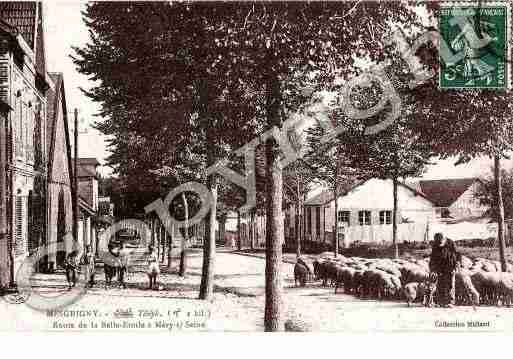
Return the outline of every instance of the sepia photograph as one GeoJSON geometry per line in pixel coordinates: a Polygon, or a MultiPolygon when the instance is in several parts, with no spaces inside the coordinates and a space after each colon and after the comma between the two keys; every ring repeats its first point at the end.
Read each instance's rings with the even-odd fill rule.
{"type": "Polygon", "coordinates": [[[510,333],[513,329],[513,96],[511,90],[512,0],[433,1],[395,0],[321,1],[58,1],[0,1],[0,332],[175,333],[211,332],[416,333],[475,332],[510,333]]]}

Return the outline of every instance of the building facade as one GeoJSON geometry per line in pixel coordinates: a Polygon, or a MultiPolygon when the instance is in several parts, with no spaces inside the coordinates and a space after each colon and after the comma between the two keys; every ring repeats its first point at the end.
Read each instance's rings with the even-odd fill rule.
{"type": "MultiPolygon", "coordinates": [[[[483,216],[487,210],[475,197],[479,179],[453,179],[432,181],[424,180],[411,184],[398,183],[397,217],[399,241],[421,241],[427,239],[429,226],[438,223],[443,223],[453,220],[462,220],[483,216]]],[[[383,243],[390,242],[392,237],[393,191],[393,181],[374,178],[356,185],[338,198],[338,210],[336,222],[338,226],[339,240],[341,246],[356,242],[383,243]]],[[[325,242],[332,242],[335,224],[335,203],[333,195],[330,191],[324,191],[308,199],[304,206],[304,215],[300,222],[300,230],[306,240],[325,242]]],[[[295,235],[295,210],[292,205],[286,212],[285,223],[285,236],[291,238],[295,235]]]]}
{"type": "Polygon", "coordinates": [[[66,253],[71,251],[73,243],[71,242],[73,225],[72,179],[71,151],[64,82],[62,73],[49,73],[56,87],[48,91],[47,102],[47,112],[48,116],[47,127],[48,178],[47,212],[48,220],[48,226],[47,230],[48,246],[47,256],[41,264],[41,271],[52,271],[63,264],[66,253]],[[58,243],[63,243],[64,250],[57,250],[58,243]]]}
{"type": "Polygon", "coordinates": [[[99,207],[98,184],[99,175],[97,169],[100,164],[98,160],[94,158],[78,158],[77,164],[78,184],[78,205],[79,209],[78,220],[78,242],[83,247],[90,245],[94,253],[97,253],[98,244],[97,240],[98,236],[97,220],[99,207]]]}
{"type": "Polygon", "coordinates": [[[5,205],[5,219],[6,223],[4,241],[1,247],[6,249],[1,254],[2,276],[8,277],[10,284],[14,283],[16,272],[24,258],[31,254],[45,241],[46,210],[46,91],[54,86],[46,71],[42,9],[42,4],[38,2],[0,2],[0,97],[6,110],[4,114],[2,152],[6,168],[2,192],[5,197],[1,200],[5,205]]]}
{"type": "Polygon", "coordinates": [[[411,186],[431,199],[430,200],[436,205],[436,217],[442,221],[459,220],[482,217],[488,209],[488,207],[481,205],[476,195],[482,182],[479,178],[460,178],[458,179],[424,180],[416,182],[411,186]]]}

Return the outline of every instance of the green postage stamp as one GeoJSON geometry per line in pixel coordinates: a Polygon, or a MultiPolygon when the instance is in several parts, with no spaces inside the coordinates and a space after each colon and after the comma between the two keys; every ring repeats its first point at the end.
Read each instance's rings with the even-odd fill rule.
{"type": "Polygon", "coordinates": [[[440,40],[445,43],[440,48],[448,54],[441,54],[440,77],[440,85],[441,89],[462,88],[474,88],[509,89],[510,79],[510,55],[511,11],[507,1],[489,2],[448,2],[443,4],[440,10],[439,19],[440,40]]]}

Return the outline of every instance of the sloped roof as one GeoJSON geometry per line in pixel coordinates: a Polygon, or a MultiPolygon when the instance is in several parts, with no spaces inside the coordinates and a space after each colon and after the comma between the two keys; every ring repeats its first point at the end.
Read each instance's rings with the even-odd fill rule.
{"type": "Polygon", "coordinates": [[[96,166],[100,165],[100,162],[95,158],[78,158],[78,164],[87,165],[92,165],[96,166]]]}
{"type": "MultiPolygon", "coordinates": [[[[306,201],[304,205],[316,206],[320,205],[324,205],[333,201],[334,197],[332,191],[324,191],[319,194],[306,201]]],[[[341,191],[339,197],[344,196],[350,192],[354,189],[362,185],[368,181],[365,180],[360,180],[353,184],[353,186],[348,187],[345,191],[341,191]]],[[[398,181],[398,186],[402,186],[418,195],[422,196],[428,200],[431,200],[427,196],[413,187],[402,182],[398,181]]]]}
{"type": "Polygon", "coordinates": [[[47,93],[47,139],[48,153],[52,152],[51,151],[52,136],[56,120],[57,120],[57,110],[58,108],[57,103],[57,99],[59,95],[61,84],[63,78],[61,73],[49,73],[50,78],[51,78],[55,85],[55,89],[50,89],[47,93]]]}
{"type": "Polygon", "coordinates": [[[333,192],[331,191],[325,190],[305,202],[305,205],[313,205],[311,206],[319,205],[323,205],[333,201],[334,197],[333,192]]]}
{"type": "Polygon", "coordinates": [[[19,32],[31,49],[34,49],[36,25],[37,6],[37,2],[7,1],[3,2],[0,2],[0,16],[11,25],[17,28],[19,32]]]}
{"type": "Polygon", "coordinates": [[[77,165],[77,171],[78,177],[96,177],[97,175],[96,171],[92,170],[89,166],[84,166],[79,163],[77,165]]]}
{"type": "Polygon", "coordinates": [[[52,173],[52,168],[54,160],[56,133],[58,115],[60,108],[61,103],[63,107],[63,121],[65,141],[66,154],[68,165],[69,176],[72,177],[71,154],[70,140],[69,136],[67,115],[66,100],[64,86],[63,73],[49,73],[50,78],[55,85],[55,87],[48,90],[46,94],[47,104],[47,146],[49,173],[52,173]]]}
{"type": "Polygon", "coordinates": [[[473,184],[480,179],[476,178],[462,178],[460,179],[425,180],[421,180],[418,182],[417,189],[432,201],[437,207],[449,207],[473,184]]]}
{"type": "Polygon", "coordinates": [[[0,1],[0,18],[15,28],[28,46],[33,52],[35,61],[36,71],[45,78],[46,74],[46,65],[43,30],[42,15],[42,3],[33,1],[0,1]]]}

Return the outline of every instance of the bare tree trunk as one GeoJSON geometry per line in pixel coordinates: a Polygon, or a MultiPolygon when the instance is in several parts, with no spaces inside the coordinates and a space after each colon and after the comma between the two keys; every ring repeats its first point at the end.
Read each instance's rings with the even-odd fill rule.
{"type": "Polygon", "coordinates": [[[160,229],[158,220],[155,218],[153,222],[153,226],[155,234],[156,243],[157,249],[157,258],[159,261],[160,255],[160,250],[161,252],[160,245],[160,229]]]}
{"type": "Polygon", "coordinates": [[[213,296],[214,280],[214,272],[216,248],[215,226],[216,218],[217,194],[217,186],[218,188],[217,180],[214,176],[210,176],[207,181],[207,185],[212,195],[213,201],[208,217],[208,221],[205,228],[205,236],[203,246],[203,256],[202,275],[200,287],[199,299],[209,300],[213,296]]]}
{"type": "Polygon", "coordinates": [[[188,202],[185,193],[182,192],[181,196],[184,205],[185,219],[185,229],[182,234],[181,246],[180,255],[179,276],[184,277],[186,273],[187,267],[187,250],[186,245],[188,242],[188,225],[189,213],[188,202]]]}
{"type": "Polygon", "coordinates": [[[167,245],[166,234],[165,228],[161,222],[159,220],[159,233],[160,235],[162,248],[161,261],[163,263],[165,262],[167,250],[166,252],[167,245]]]}
{"type": "Polygon", "coordinates": [[[398,226],[397,228],[398,197],[397,193],[398,189],[398,181],[397,177],[393,177],[393,202],[392,225],[392,240],[394,251],[394,258],[398,259],[399,255],[397,240],[397,232],[398,226]]]}
{"type": "Polygon", "coordinates": [[[172,267],[172,244],[174,227],[172,222],[171,224],[170,233],[167,233],[167,246],[168,244],[167,251],[167,268],[169,272],[171,271],[172,267]]]}
{"type": "Polygon", "coordinates": [[[296,249],[296,256],[299,258],[301,255],[301,248],[300,231],[299,227],[300,219],[299,220],[300,214],[300,202],[299,199],[296,203],[295,207],[295,229],[296,249]]]}
{"type": "Polygon", "coordinates": [[[256,246],[255,245],[255,225],[256,227],[255,218],[255,212],[256,211],[252,210],[250,216],[250,225],[249,230],[250,242],[251,250],[254,250],[256,246]]]}
{"type": "Polygon", "coordinates": [[[295,172],[296,176],[296,189],[295,222],[295,226],[296,248],[296,255],[298,259],[301,255],[301,246],[300,233],[298,228],[299,226],[300,207],[301,205],[301,197],[299,180],[299,176],[296,168],[295,172]]]}
{"type": "Polygon", "coordinates": [[[335,211],[334,218],[335,222],[334,231],[334,256],[337,257],[338,255],[339,250],[338,231],[339,228],[338,223],[338,193],[337,186],[336,184],[333,190],[333,191],[335,203],[335,211]]]}
{"type": "Polygon", "coordinates": [[[259,247],[258,238],[258,218],[256,210],[255,209],[254,213],[252,231],[252,236],[254,243],[254,248],[258,248],[259,247]]]}
{"type": "MultiPolygon", "coordinates": [[[[265,287],[265,308],[264,323],[265,331],[284,331],[282,295],[283,296],[281,268],[282,264],[282,245],[284,241],[284,232],[282,211],[283,189],[282,167],[281,166],[278,146],[274,140],[268,139],[265,145],[266,155],[267,195],[266,250],[265,287]]],[[[275,74],[270,72],[266,88],[266,102],[267,122],[270,127],[277,126],[281,127],[280,114],[281,102],[281,92],[279,80],[275,74]]]]}
{"type": "Polygon", "coordinates": [[[499,253],[501,265],[502,272],[506,272],[507,268],[505,254],[505,248],[504,221],[504,208],[502,192],[501,164],[499,155],[494,155],[494,172],[496,192],[497,217],[498,227],[498,239],[499,253]]]}
{"type": "Polygon", "coordinates": [[[301,214],[302,212],[301,219],[301,239],[305,244],[306,236],[306,209],[305,205],[306,201],[306,194],[304,194],[304,195],[301,208],[301,214]]]}
{"type": "Polygon", "coordinates": [[[238,251],[241,251],[242,247],[241,238],[241,215],[239,210],[237,210],[237,247],[238,251]]]}

